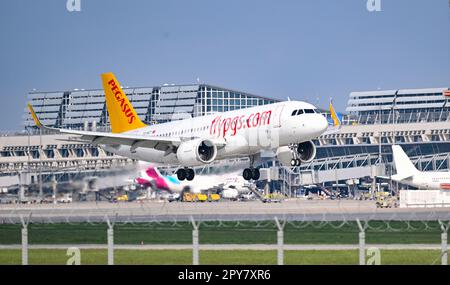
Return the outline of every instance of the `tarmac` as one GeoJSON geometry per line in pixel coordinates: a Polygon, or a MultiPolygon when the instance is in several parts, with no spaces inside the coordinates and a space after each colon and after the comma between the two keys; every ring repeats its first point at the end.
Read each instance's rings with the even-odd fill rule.
{"type": "Polygon", "coordinates": [[[0,205],[0,223],[20,223],[21,219],[39,223],[66,222],[105,222],[105,220],[124,222],[180,221],[200,220],[204,221],[215,220],[270,220],[275,218],[288,220],[307,221],[322,221],[365,220],[450,220],[450,208],[399,208],[377,209],[374,201],[344,200],[314,200],[288,199],[278,203],[263,203],[259,201],[233,202],[229,201],[211,202],[197,202],[193,203],[183,202],[151,201],[142,201],[111,203],[107,202],[79,202],[67,204],[24,204],[0,205]]]}

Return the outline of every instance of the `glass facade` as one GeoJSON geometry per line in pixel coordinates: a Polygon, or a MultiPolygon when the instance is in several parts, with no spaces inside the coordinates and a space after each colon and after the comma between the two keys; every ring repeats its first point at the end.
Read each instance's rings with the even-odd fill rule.
{"type": "Polygon", "coordinates": [[[445,95],[449,88],[430,88],[428,89],[416,89],[396,90],[357,92],[352,92],[349,98],[346,110],[349,114],[343,121],[347,124],[355,123],[362,124],[375,124],[380,123],[384,124],[395,123],[408,123],[450,121],[450,97],[445,95]]]}
{"type": "Polygon", "coordinates": [[[197,102],[199,104],[195,115],[205,115],[210,114],[216,112],[224,112],[261,105],[269,104],[273,103],[278,102],[278,100],[260,97],[240,92],[208,86],[201,86],[198,93],[197,102]]]}

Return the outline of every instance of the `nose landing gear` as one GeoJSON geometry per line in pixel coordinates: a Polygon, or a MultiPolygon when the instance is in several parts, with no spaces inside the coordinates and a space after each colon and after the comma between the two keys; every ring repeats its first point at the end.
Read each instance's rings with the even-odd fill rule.
{"type": "Polygon", "coordinates": [[[297,151],[298,145],[299,144],[293,144],[289,146],[291,150],[292,156],[291,162],[290,163],[291,167],[301,166],[301,160],[299,159],[299,155],[297,151]]]}
{"type": "Polygon", "coordinates": [[[291,158],[291,163],[290,163],[292,167],[299,166],[301,165],[301,160],[297,158],[293,158],[292,160],[291,158]]]}

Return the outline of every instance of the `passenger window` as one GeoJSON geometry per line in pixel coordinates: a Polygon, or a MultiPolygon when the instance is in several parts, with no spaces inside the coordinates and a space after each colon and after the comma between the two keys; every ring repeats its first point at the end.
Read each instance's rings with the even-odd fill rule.
{"type": "Polygon", "coordinates": [[[297,114],[297,110],[294,110],[291,115],[291,116],[295,116],[297,114]]]}

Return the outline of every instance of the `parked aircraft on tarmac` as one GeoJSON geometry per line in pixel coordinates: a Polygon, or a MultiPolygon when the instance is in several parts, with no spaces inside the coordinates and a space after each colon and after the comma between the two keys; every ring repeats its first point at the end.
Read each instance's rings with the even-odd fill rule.
{"type": "Polygon", "coordinates": [[[139,172],[139,176],[134,179],[134,183],[138,184],[144,187],[149,187],[155,190],[160,190],[172,193],[179,193],[183,191],[188,191],[192,193],[199,193],[210,190],[220,192],[224,198],[234,199],[241,193],[248,190],[247,186],[249,183],[235,173],[219,174],[198,175],[195,182],[189,181],[181,181],[174,175],[163,175],[155,166],[151,166],[139,172]]]}
{"type": "Polygon", "coordinates": [[[391,177],[392,180],[415,187],[422,190],[450,190],[450,172],[424,172],[417,169],[403,150],[400,145],[393,145],[392,148],[393,153],[394,163],[397,173],[391,177]]]}

